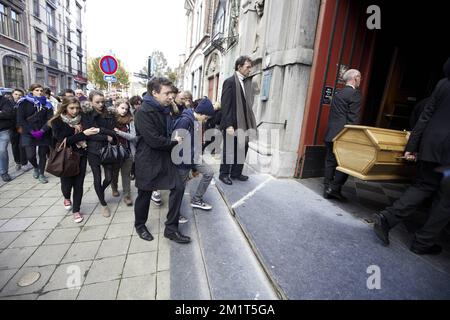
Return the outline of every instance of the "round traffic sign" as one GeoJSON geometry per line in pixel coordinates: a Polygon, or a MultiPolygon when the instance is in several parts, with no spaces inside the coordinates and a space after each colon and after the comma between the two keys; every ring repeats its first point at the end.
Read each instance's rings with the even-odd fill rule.
{"type": "Polygon", "coordinates": [[[100,68],[104,74],[108,75],[112,75],[116,73],[118,69],[118,63],[116,59],[112,56],[105,56],[101,58],[100,63],[100,68]]]}

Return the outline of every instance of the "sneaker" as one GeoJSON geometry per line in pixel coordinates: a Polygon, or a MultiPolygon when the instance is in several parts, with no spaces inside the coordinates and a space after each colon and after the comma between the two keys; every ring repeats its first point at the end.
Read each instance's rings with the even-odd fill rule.
{"type": "Polygon", "coordinates": [[[8,173],[5,173],[1,175],[1,177],[4,182],[8,182],[12,181],[12,179],[8,173]]]}
{"type": "Polygon", "coordinates": [[[72,203],[70,199],[64,199],[64,208],[67,210],[71,210],[72,208],[72,203]]]}
{"type": "Polygon", "coordinates": [[[189,220],[185,217],[181,215],[180,214],[179,221],[178,220],[179,224],[184,224],[188,222],[189,220]]]}
{"type": "Polygon", "coordinates": [[[161,206],[162,205],[161,194],[160,192],[156,191],[155,190],[152,194],[152,195],[151,199],[154,204],[158,206],[161,206]]]}
{"type": "Polygon", "coordinates": [[[84,219],[81,213],[79,212],[73,214],[73,218],[75,223],[81,223],[84,219]]]}
{"type": "Polygon", "coordinates": [[[212,206],[206,203],[201,200],[199,201],[195,201],[195,200],[191,202],[191,207],[196,208],[203,210],[211,210],[212,208],[212,206]]]}
{"type": "Polygon", "coordinates": [[[111,216],[110,210],[109,210],[108,206],[102,206],[101,211],[101,215],[102,213],[103,217],[107,218],[111,216]]]}
{"type": "Polygon", "coordinates": [[[22,167],[21,164],[16,164],[15,166],[15,170],[18,171],[20,171],[22,167]]]}
{"type": "Polygon", "coordinates": [[[33,169],[33,178],[38,179],[40,175],[39,173],[39,169],[33,169]]]}
{"type": "Polygon", "coordinates": [[[43,175],[40,175],[39,177],[39,181],[43,184],[49,183],[48,182],[48,178],[43,175]]]}

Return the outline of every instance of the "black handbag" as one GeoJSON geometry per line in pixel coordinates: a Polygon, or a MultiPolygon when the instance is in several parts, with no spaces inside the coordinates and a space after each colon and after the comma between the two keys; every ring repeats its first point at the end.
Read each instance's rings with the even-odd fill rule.
{"type": "Polygon", "coordinates": [[[116,141],[116,145],[109,142],[106,146],[101,149],[100,153],[101,163],[104,164],[108,165],[113,164],[117,164],[121,165],[130,155],[129,151],[118,141],[117,137],[113,137],[116,141]]]}

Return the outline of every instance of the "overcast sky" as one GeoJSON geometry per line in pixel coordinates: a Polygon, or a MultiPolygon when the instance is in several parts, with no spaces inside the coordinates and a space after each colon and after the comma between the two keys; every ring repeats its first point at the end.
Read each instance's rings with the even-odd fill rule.
{"type": "Polygon", "coordinates": [[[174,67],[178,65],[179,55],[184,53],[186,21],[184,6],[185,0],[88,0],[86,12],[87,38],[88,57],[95,57],[110,53],[110,51],[123,62],[128,71],[137,72],[147,64],[147,57],[155,50],[161,50],[167,59],[170,66],[174,67]]]}

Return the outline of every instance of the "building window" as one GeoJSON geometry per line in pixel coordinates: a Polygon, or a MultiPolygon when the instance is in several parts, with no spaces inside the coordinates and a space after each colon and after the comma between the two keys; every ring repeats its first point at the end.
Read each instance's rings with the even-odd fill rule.
{"type": "Polygon", "coordinates": [[[47,4],[47,24],[49,28],[52,28],[56,30],[55,15],[55,11],[51,6],[47,4]]]}
{"type": "Polygon", "coordinates": [[[35,30],[36,51],[38,55],[39,54],[42,55],[42,32],[35,30]]]}
{"type": "Polygon", "coordinates": [[[70,14],[70,0],[66,0],[66,9],[70,14]]]}
{"type": "Polygon", "coordinates": [[[77,8],[77,26],[81,27],[82,25],[82,9],[81,4],[80,6],[77,2],[76,4],[77,8]]]}
{"type": "Polygon", "coordinates": [[[72,49],[70,48],[68,48],[67,60],[68,62],[68,72],[72,73],[72,49]]]}
{"type": "Polygon", "coordinates": [[[48,39],[49,57],[49,59],[54,60],[58,59],[57,58],[57,45],[55,41],[50,39],[48,39]]]}
{"type": "Polygon", "coordinates": [[[70,21],[68,18],[66,21],[66,27],[67,39],[70,43],[71,41],[71,36],[70,21]]]}
{"type": "Polygon", "coordinates": [[[83,67],[82,69],[83,63],[83,56],[79,55],[78,57],[77,66],[78,71],[78,75],[82,75],[83,73],[83,67]]]}
{"type": "Polygon", "coordinates": [[[40,15],[40,9],[39,0],[33,0],[33,12],[34,16],[38,17],[39,19],[40,15]]]}
{"type": "Polygon", "coordinates": [[[44,70],[40,68],[37,68],[36,71],[35,79],[35,83],[37,83],[43,85],[45,84],[45,77],[44,70]]]}
{"type": "Polygon", "coordinates": [[[7,13],[6,8],[3,4],[0,4],[0,33],[5,35],[9,35],[8,28],[8,17],[7,13]]]}
{"type": "Polygon", "coordinates": [[[24,81],[24,76],[21,61],[11,56],[7,56],[3,58],[4,81],[5,87],[14,88],[25,88],[24,81]]]}
{"type": "Polygon", "coordinates": [[[78,49],[77,47],[78,52],[80,52],[81,54],[82,50],[82,33],[79,31],[77,31],[77,45],[78,49]]]}
{"type": "Polygon", "coordinates": [[[57,92],[58,86],[58,76],[49,73],[48,76],[48,80],[49,84],[48,86],[51,90],[53,92],[57,92]]]}

